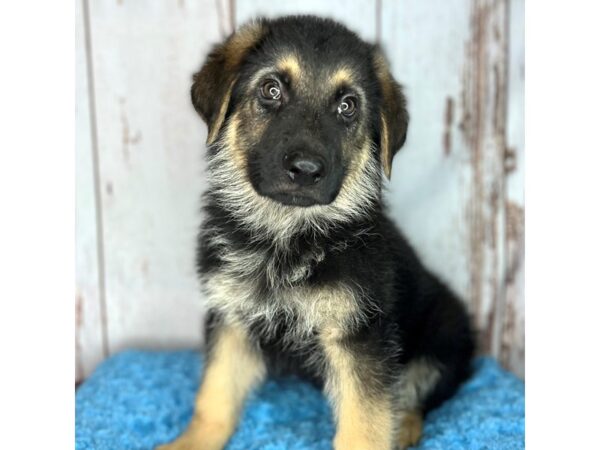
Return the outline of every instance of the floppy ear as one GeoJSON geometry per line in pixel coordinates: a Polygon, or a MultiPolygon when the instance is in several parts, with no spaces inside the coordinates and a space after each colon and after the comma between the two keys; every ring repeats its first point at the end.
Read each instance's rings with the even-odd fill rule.
{"type": "Polygon", "coordinates": [[[206,123],[208,127],[207,143],[212,144],[223,124],[228,107],[233,86],[237,78],[237,75],[244,58],[248,53],[260,40],[266,31],[266,25],[262,19],[243,26],[223,43],[214,47],[200,71],[194,74],[191,92],[191,99],[195,109],[206,123]]]}
{"type": "Polygon", "coordinates": [[[382,94],[382,102],[380,114],[380,157],[384,172],[388,179],[391,177],[392,160],[394,156],[404,143],[406,139],[409,116],[406,109],[406,100],[402,92],[401,86],[394,80],[390,72],[388,65],[380,51],[377,51],[375,58],[375,68],[379,82],[382,94]]]}

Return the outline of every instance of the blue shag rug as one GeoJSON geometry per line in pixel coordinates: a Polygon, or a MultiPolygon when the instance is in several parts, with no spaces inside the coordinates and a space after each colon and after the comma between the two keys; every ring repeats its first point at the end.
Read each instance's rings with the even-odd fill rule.
{"type": "MultiPolygon", "coordinates": [[[[173,439],[183,431],[191,417],[195,394],[198,387],[202,365],[201,355],[192,351],[162,352],[128,351],[116,355],[104,362],[76,392],[76,450],[148,450],[173,439]]],[[[426,419],[423,437],[418,448],[435,450],[496,449],[524,449],[524,383],[503,369],[491,358],[480,358],[475,361],[475,373],[454,398],[429,414],[426,419]]],[[[330,408],[319,390],[309,384],[295,378],[269,379],[265,385],[250,397],[237,430],[225,450],[330,450],[334,432],[330,408]]]]}

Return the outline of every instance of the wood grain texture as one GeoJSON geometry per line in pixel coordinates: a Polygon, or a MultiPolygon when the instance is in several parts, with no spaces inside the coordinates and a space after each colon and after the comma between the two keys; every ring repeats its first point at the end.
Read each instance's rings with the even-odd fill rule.
{"type": "Polygon", "coordinates": [[[309,13],[336,18],[370,41],[379,40],[390,60],[393,74],[405,86],[411,117],[407,142],[396,158],[386,196],[393,215],[426,264],[467,301],[480,331],[481,351],[491,353],[518,374],[524,374],[523,169],[523,63],[523,0],[386,0],[279,2],[260,0],[89,1],[89,48],[82,38],[84,23],[78,10],[77,85],[77,289],[79,310],[77,376],[85,376],[105,353],[128,347],[186,347],[200,343],[203,304],[193,268],[194,237],[200,220],[199,195],[204,188],[204,143],[207,131],[189,103],[190,79],[212,45],[231,32],[233,27],[260,15],[271,17],[286,14],[309,13]],[[102,331],[102,298],[106,298],[106,330],[102,331]],[[92,85],[88,85],[86,53],[89,60],[92,85]]]}
{"type": "Polygon", "coordinates": [[[525,165],[524,150],[525,135],[524,122],[524,96],[525,68],[524,33],[525,29],[524,0],[512,0],[509,4],[509,51],[507,130],[507,145],[505,159],[506,184],[505,189],[506,227],[506,245],[505,312],[502,319],[500,354],[501,361],[520,375],[524,375],[525,344],[524,251],[524,207],[525,203],[524,192],[525,165]]]}
{"type": "MultiPolygon", "coordinates": [[[[388,198],[394,216],[426,263],[467,301],[479,332],[480,351],[498,356],[507,367],[523,375],[523,316],[522,285],[508,283],[511,271],[518,267],[522,250],[522,227],[516,218],[523,211],[508,202],[509,185],[522,183],[522,173],[514,173],[515,181],[510,181],[506,171],[508,148],[507,135],[522,133],[522,116],[515,115],[523,96],[518,87],[509,92],[509,79],[514,61],[509,61],[510,22],[508,1],[460,0],[421,2],[417,0],[394,1],[382,0],[381,41],[391,60],[394,74],[406,87],[411,115],[407,144],[396,159],[388,198]],[[507,130],[508,105],[512,111],[511,128],[507,130]]],[[[522,37],[516,36],[511,40],[515,51],[523,47],[522,37]]],[[[522,15],[522,2],[510,9],[514,17],[518,9],[522,15]]]]}
{"type": "Polygon", "coordinates": [[[377,33],[376,23],[377,21],[376,2],[371,0],[363,0],[345,1],[341,0],[331,1],[314,0],[298,1],[246,0],[235,0],[235,7],[236,26],[238,26],[248,20],[259,16],[270,17],[292,14],[313,14],[334,19],[345,24],[364,38],[371,41],[375,41],[377,33]]]}
{"type": "Polygon", "coordinates": [[[105,273],[108,346],[110,353],[132,346],[153,348],[195,346],[200,343],[203,308],[194,268],[195,236],[200,219],[199,210],[200,195],[204,188],[204,144],[207,131],[190,104],[189,93],[192,75],[212,45],[220,40],[227,31],[227,21],[220,20],[215,1],[132,2],[98,1],[90,2],[90,22],[94,72],[101,200],[105,273]]]}
{"type": "Polygon", "coordinates": [[[395,157],[391,179],[386,197],[393,217],[407,235],[426,265],[439,275],[465,299],[469,294],[470,278],[469,266],[470,256],[468,223],[465,217],[465,207],[470,201],[471,174],[469,169],[470,151],[463,139],[460,127],[462,112],[463,69],[466,58],[465,44],[469,39],[469,15],[463,0],[434,0],[426,2],[411,0],[400,2],[384,0],[382,4],[381,44],[390,61],[393,74],[405,88],[410,119],[406,144],[395,157]]]}
{"type": "Polygon", "coordinates": [[[91,109],[88,78],[88,66],[85,31],[85,10],[83,0],[77,0],[76,5],[76,119],[75,151],[76,165],[76,227],[75,231],[76,243],[76,295],[75,299],[76,317],[76,381],[83,380],[105,356],[102,316],[99,265],[99,246],[97,222],[98,216],[95,187],[95,172],[91,109]]]}

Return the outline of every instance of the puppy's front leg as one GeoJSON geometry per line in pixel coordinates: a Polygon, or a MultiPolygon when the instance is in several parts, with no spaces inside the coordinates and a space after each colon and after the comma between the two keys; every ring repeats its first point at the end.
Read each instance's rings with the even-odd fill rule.
{"type": "Polygon", "coordinates": [[[208,357],[201,387],[196,399],[194,416],[187,430],[174,442],[157,448],[157,450],[221,450],[234,432],[243,403],[249,391],[263,380],[266,372],[264,363],[261,357],[249,341],[245,332],[240,327],[229,325],[219,325],[219,329],[215,330],[214,339],[208,357]]]}
{"type": "Polygon", "coordinates": [[[336,337],[336,332],[325,333],[326,337],[322,342],[324,347],[328,369],[327,374],[326,388],[332,400],[336,417],[337,428],[334,443],[334,450],[389,450],[394,448],[394,421],[391,397],[385,391],[377,379],[377,369],[364,361],[359,361],[344,341],[336,337]]]}

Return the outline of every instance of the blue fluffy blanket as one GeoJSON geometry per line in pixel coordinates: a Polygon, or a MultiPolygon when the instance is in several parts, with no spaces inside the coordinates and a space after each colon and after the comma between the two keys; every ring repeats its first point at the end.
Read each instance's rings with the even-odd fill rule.
{"type": "MultiPolygon", "coordinates": [[[[104,362],[76,392],[76,450],[133,450],[152,449],[155,445],[172,440],[184,429],[192,414],[193,403],[202,368],[202,360],[198,353],[190,351],[168,352],[152,352],[131,351],[121,353],[104,362]]],[[[427,416],[422,440],[418,448],[451,450],[456,449],[524,449],[524,386],[522,381],[500,368],[493,359],[481,358],[475,361],[474,376],[463,386],[455,397],[427,416]]],[[[334,431],[330,409],[320,391],[311,385],[294,378],[270,380],[250,398],[236,433],[226,450],[330,450],[334,431]]]]}

